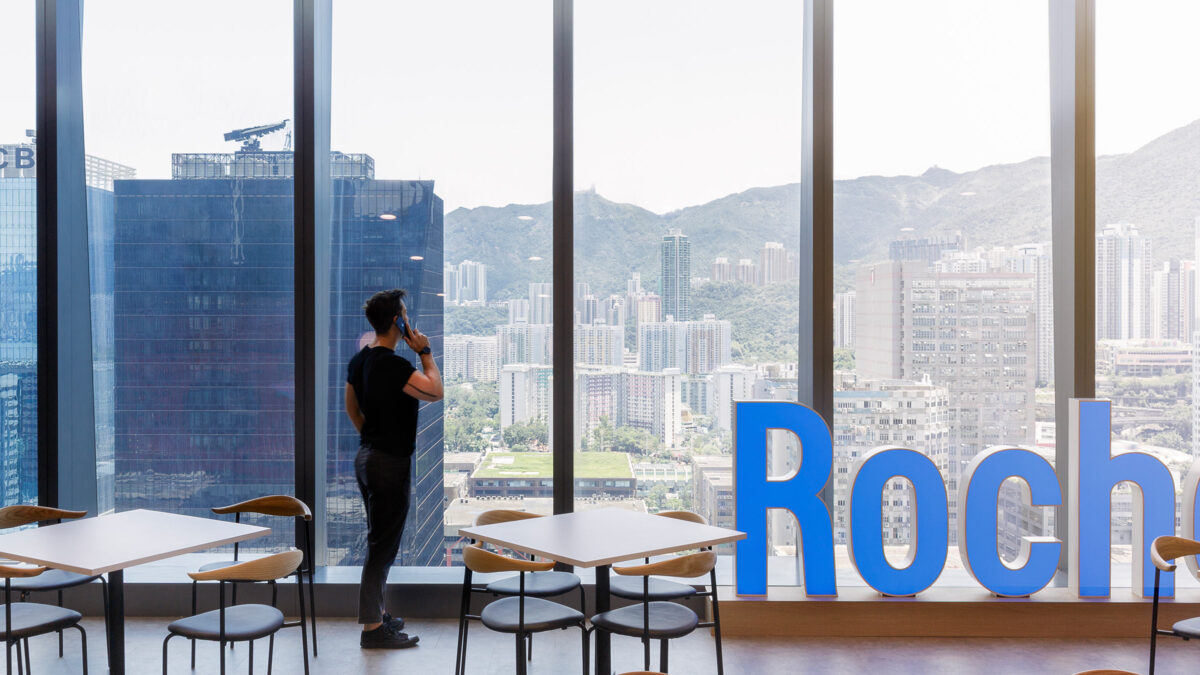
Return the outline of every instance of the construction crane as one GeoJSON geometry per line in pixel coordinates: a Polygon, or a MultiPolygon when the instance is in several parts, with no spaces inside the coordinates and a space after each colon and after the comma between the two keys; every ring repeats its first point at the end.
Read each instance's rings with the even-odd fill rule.
{"type": "Polygon", "coordinates": [[[281,122],[234,130],[224,134],[224,141],[242,141],[240,152],[261,152],[261,146],[259,140],[262,136],[284,129],[290,120],[285,119],[281,122]]]}

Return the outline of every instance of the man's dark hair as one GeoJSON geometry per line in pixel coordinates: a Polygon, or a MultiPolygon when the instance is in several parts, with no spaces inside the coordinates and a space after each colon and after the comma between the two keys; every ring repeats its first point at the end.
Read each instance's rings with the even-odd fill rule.
{"type": "Polygon", "coordinates": [[[407,294],[405,289],[392,289],[378,292],[368,299],[363,308],[367,318],[377,334],[381,335],[387,333],[393,324],[393,318],[401,315],[402,300],[407,294]]]}

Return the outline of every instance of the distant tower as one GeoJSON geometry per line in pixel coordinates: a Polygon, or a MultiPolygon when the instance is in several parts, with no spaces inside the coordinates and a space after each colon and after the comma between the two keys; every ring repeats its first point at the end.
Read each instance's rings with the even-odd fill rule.
{"type": "Polygon", "coordinates": [[[660,292],[662,299],[662,317],[672,316],[678,321],[687,321],[691,319],[690,293],[691,269],[690,241],[679,229],[671,229],[668,234],[663,236],[661,246],[661,263],[660,292]]]}

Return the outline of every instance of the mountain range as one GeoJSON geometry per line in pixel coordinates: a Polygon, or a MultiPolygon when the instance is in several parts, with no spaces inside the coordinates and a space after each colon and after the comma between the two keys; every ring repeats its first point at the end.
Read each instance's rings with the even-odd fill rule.
{"type": "MultiPolygon", "coordinates": [[[[960,173],[934,167],[917,176],[871,176],[835,181],[835,263],[839,268],[838,280],[850,281],[849,268],[856,261],[884,258],[888,244],[909,227],[915,236],[961,231],[969,246],[1011,245],[1050,240],[1050,159],[1040,157],[1013,164],[1000,164],[960,173]]],[[[592,191],[575,193],[575,276],[599,295],[623,292],[631,272],[640,272],[646,288],[656,291],[659,272],[659,240],[670,229],[679,228],[692,242],[692,276],[706,277],[715,256],[756,259],[764,241],[778,241],[797,249],[800,200],[799,184],[751,188],[704,204],[658,214],[632,204],[615,203],[592,191]]],[[[1200,210],[1200,127],[1200,120],[1161,136],[1133,152],[1097,158],[1097,229],[1108,223],[1131,222],[1152,238],[1156,261],[1194,257],[1193,227],[1200,210]]],[[[526,297],[529,281],[550,281],[552,205],[547,203],[457,209],[445,215],[445,261],[456,262],[466,259],[487,263],[490,298],[526,297]]]]}

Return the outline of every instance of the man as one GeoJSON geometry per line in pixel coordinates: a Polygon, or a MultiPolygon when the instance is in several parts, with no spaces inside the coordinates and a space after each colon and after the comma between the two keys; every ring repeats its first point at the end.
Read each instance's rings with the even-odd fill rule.
{"type": "Polygon", "coordinates": [[[405,648],[415,646],[420,638],[401,632],[405,621],[389,616],[384,607],[387,574],[397,555],[409,506],[412,456],[415,446],[419,401],[439,401],[444,393],[439,370],[431,354],[428,338],[408,323],[403,289],[393,289],[374,294],[364,306],[365,313],[376,334],[375,342],[365,347],[350,360],[345,391],[345,409],[361,436],[360,449],[355,460],[355,472],[367,513],[367,553],[360,584],[359,622],[363,626],[359,645],[364,648],[405,648]],[[422,371],[417,371],[409,361],[393,352],[402,339],[419,357],[422,371]]]}

